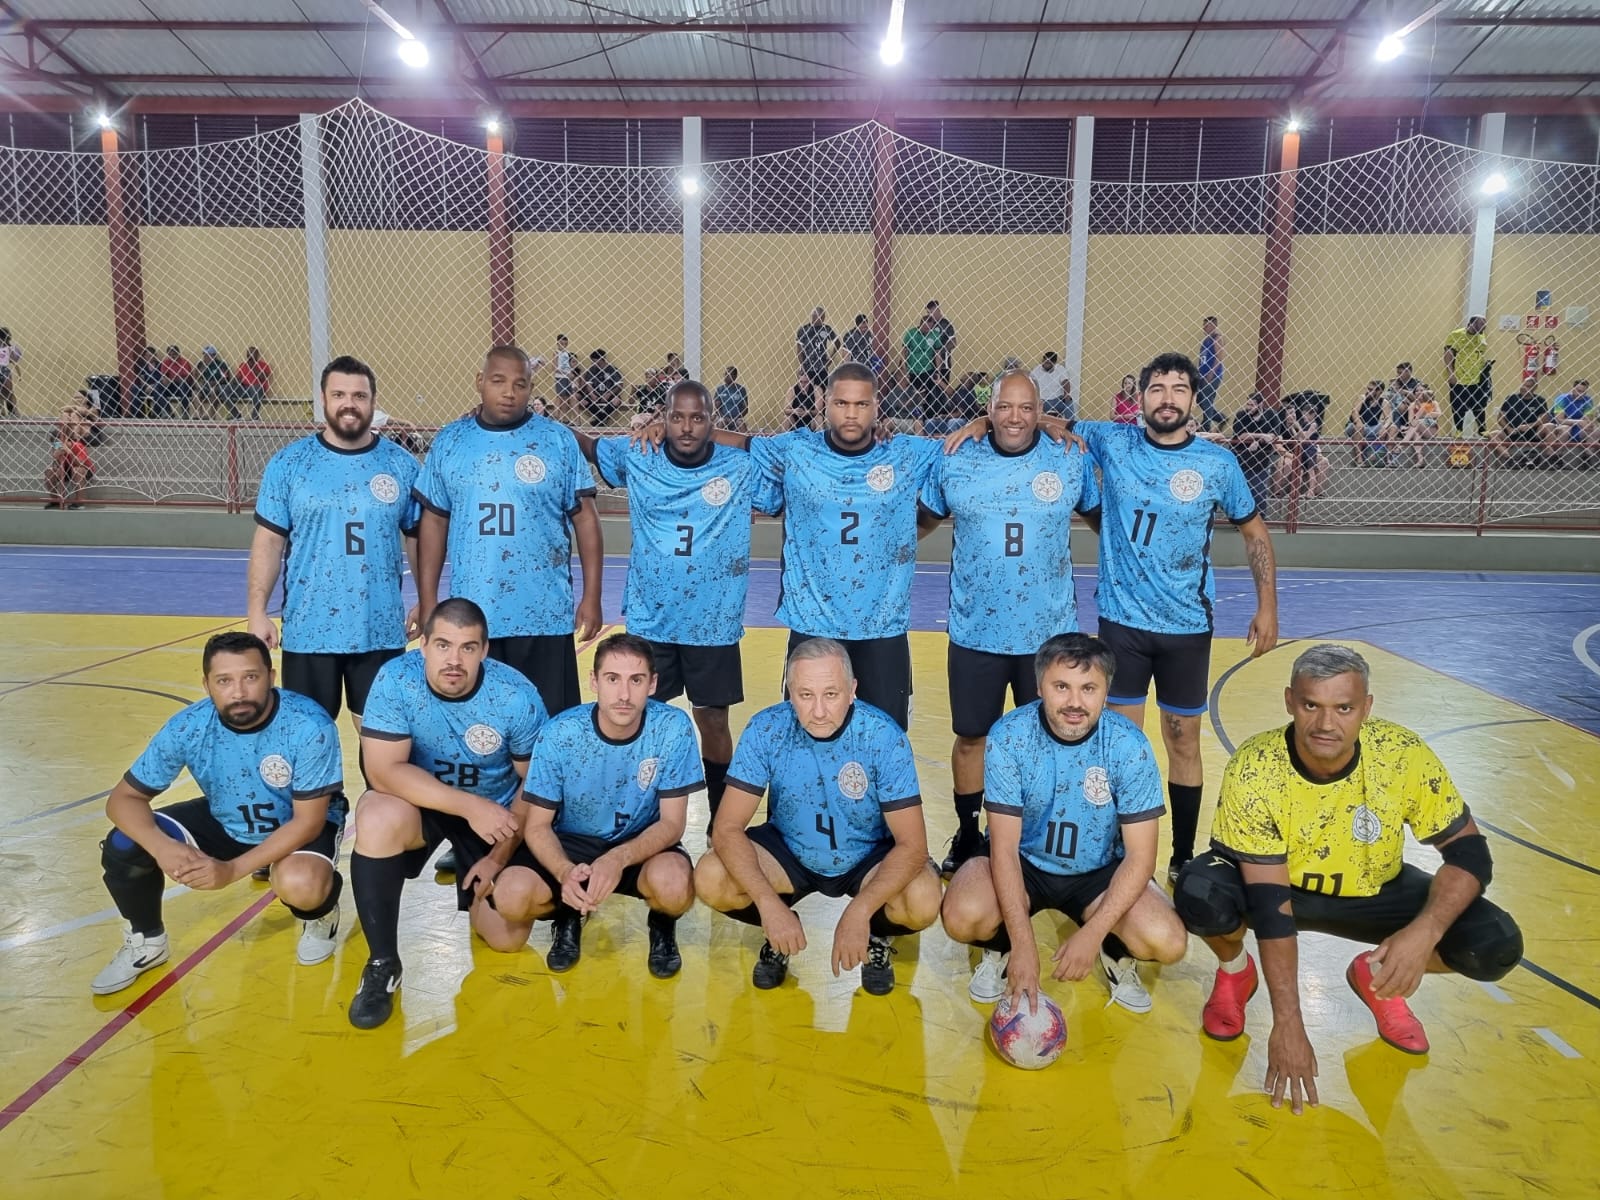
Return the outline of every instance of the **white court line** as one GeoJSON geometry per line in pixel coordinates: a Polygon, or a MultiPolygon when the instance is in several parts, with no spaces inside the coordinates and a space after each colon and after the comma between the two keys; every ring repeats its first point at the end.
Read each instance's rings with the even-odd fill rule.
{"type": "Polygon", "coordinates": [[[1600,675],[1600,665],[1589,651],[1587,643],[1600,629],[1600,624],[1595,624],[1580,632],[1575,636],[1572,646],[1575,656],[1596,675],[1600,675]]]}
{"type": "Polygon", "coordinates": [[[1583,1055],[1550,1029],[1545,1027],[1537,1027],[1533,1030],[1549,1045],[1565,1058],[1572,1059],[1581,1059],[1583,1055]]]}
{"type": "MultiPolygon", "coordinates": [[[[118,910],[112,907],[53,926],[0,940],[0,952],[6,951],[48,940],[66,933],[114,919],[119,918],[118,910]]],[[[163,900],[168,900],[190,890],[182,885],[176,885],[163,891],[163,900]]]]}
{"type": "Polygon", "coordinates": [[[1506,1004],[1515,1004],[1514,999],[1496,984],[1486,981],[1477,981],[1482,989],[1493,999],[1499,1003],[1506,1004]]]}

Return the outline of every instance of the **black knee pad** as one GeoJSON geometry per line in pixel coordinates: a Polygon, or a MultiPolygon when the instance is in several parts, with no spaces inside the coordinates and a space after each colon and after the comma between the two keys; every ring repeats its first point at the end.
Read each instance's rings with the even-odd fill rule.
{"type": "Polygon", "coordinates": [[[1455,972],[1470,979],[1486,982],[1499,981],[1522,960],[1524,945],[1522,932],[1510,915],[1498,910],[1493,919],[1486,922],[1471,940],[1442,952],[1440,958],[1455,972]]]}
{"type": "Polygon", "coordinates": [[[107,879],[137,879],[160,871],[153,856],[119,830],[113,829],[101,843],[103,872],[107,879]]]}
{"type": "Polygon", "coordinates": [[[336,908],[343,890],[343,879],[340,871],[334,870],[329,892],[321,904],[310,910],[296,908],[285,901],[285,905],[296,918],[305,921],[320,919],[336,908]]]}
{"type": "MultiPolygon", "coordinates": [[[[1191,865],[1181,872],[1173,897],[1175,908],[1188,932],[1201,937],[1215,937],[1233,933],[1245,920],[1243,888],[1227,888],[1206,870],[1191,865]]],[[[1203,863],[1203,857],[1192,862],[1203,863]]]]}

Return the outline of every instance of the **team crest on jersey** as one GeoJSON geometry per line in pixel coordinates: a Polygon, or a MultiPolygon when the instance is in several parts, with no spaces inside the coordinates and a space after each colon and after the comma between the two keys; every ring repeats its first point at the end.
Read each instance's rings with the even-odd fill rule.
{"type": "Polygon", "coordinates": [[[259,773],[264,782],[270,787],[282,789],[289,785],[292,778],[292,767],[289,761],[281,755],[273,754],[262,759],[259,764],[259,773]]]}
{"type": "Polygon", "coordinates": [[[1383,829],[1381,819],[1367,806],[1363,804],[1356,808],[1353,814],[1351,831],[1354,839],[1362,844],[1371,845],[1376,843],[1382,835],[1383,829]]]}
{"type": "Polygon", "coordinates": [[[1092,766],[1086,770],[1082,788],[1085,799],[1092,805],[1103,806],[1112,800],[1112,791],[1108,774],[1105,768],[1098,766],[1092,766]]]}
{"type": "Polygon", "coordinates": [[[400,497],[400,488],[398,482],[394,477],[386,473],[380,473],[372,478],[369,484],[369,489],[374,498],[385,504],[394,504],[400,497]]]}
{"type": "Polygon", "coordinates": [[[514,466],[514,472],[517,479],[525,484],[537,484],[543,482],[546,477],[547,469],[543,460],[536,455],[526,454],[516,459],[514,466]]]}
{"type": "Polygon", "coordinates": [[[880,464],[871,468],[868,472],[866,478],[867,485],[873,490],[880,493],[886,492],[894,486],[896,477],[894,467],[889,464],[880,464]]]}
{"type": "Polygon", "coordinates": [[[1034,476],[1031,485],[1032,494],[1039,500],[1046,503],[1053,503],[1062,496],[1064,489],[1062,481],[1056,473],[1051,471],[1043,471],[1034,476]]]}
{"type": "Polygon", "coordinates": [[[659,757],[650,757],[640,762],[636,774],[636,781],[638,788],[642,791],[647,791],[656,780],[659,770],[659,757]]]}
{"type": "Polygon", "coordinates": [[[867,773],[860,762],[849,761],[840,769],[837,779],[838,786],[842,794],[851,800],[859,800],[866,795],[869,783],[867,773]]]}
{"type": "Polygon", "coordinates": [[[503,743],[502,735],[492,727],[481,723],[476,723],[469,727],[463,735],[463,741],[474,754],[481,756],[491,754],[498,750],[503,743]]]}
{"type": "Polygon", "coordinates": [[[1169,483],[1171,494],[1177,499],[1186,503],[1195,499],[1203,492],[1205,484],[1204,477],[1196,470],[1186,468],[1174,473],[1169,483]]]}
{"type": "Polygon", "coordinates": [[[726,504],[731,498],[732,490],[730,481],[726,477],[718,476],[705,483],[700,492],[702,500],[707,504],[713,507],[720,507],[726,504]]]}

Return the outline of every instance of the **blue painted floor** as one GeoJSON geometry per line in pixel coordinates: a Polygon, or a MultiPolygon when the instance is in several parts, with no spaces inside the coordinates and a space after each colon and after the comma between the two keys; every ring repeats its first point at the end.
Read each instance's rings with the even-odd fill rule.
{"type": "MultiPolygon", "coordinates": [[[[1326,570],[1283,571],[1278,585],[1282,639],[1346,638],[1366,641],[1600,737],[1600,580],[1593,576],[1326,570]]],[[[0,569],[5,580],[0,611],[84,614],[218,616],[243,612],[247,553],[240,551],[0,547],[0,569]]],[[[1223,568],[1217,572],[1217,635],[1242,638],[1254,612],[1254,593],[1247,570],[1223,568]]],[[[919,564],[913,592],[913,629],[943,631],[948,604],[948,568],[941,564],[919,564]]],[[[753,627],[773,627],[779,579],[776,561],[753,563],[746,623],[753,627]]],[[[619,621],[625,558],[606,559],[605,616],[619,621]]],[[[1095,626],[1094,569],[1080,569],[1074,575],[1083,626],[1095,626]]]]}

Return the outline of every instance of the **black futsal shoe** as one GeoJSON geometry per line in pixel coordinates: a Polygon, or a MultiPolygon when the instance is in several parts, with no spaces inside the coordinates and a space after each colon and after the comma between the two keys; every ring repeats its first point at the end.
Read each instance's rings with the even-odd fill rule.
{"type": "Polygon", "coordinates": [[[373,1029],[385,1023],[391,1015],[394,1007],[394,994],[401,984],[402,968],[399,959],[372,959],[364,967],[358,990],[349,1007],[349,1019],[352,1025],[361,1029],[373,1029]]]}
{"type": "Polygon", "coordinates": [[[546,967],[553,973],[563,973],[575,967],[581,956],[582,917],[574,910],[568,909],[557,914],[552,921],[553,930],[551,946],[546,955],[546,967]]]}

